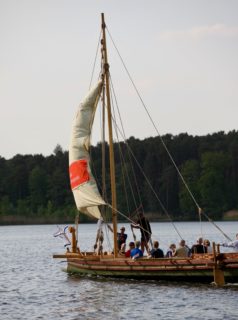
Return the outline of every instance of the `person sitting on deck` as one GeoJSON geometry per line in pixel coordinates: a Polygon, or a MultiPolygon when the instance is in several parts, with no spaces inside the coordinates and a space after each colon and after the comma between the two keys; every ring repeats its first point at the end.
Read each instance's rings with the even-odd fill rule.
{"type": "Polygon", "coordinates": [[[167,258],[174,257],[176,252],[176,244],[172,243],[174,244],[171,244],[166,254],[166,256],[167,258]]]}
{"type": "Polygon", "coordinates": [[[134,242],[130,242],[129,245],[129,251],[128,249],[125,253],[125,257],[130,257],[131,256],[131,252],[135,247],[135,243],[134,242]]]}
{"type": "Polygon", "coordinates": [[[131,228],[135,228],[140,229],[141,235],[141,249],[144,254],[144,248],[146,248],[148,254],[149,252],[149,242],[152,234],[150,224],[148,220],[144,215],[143,211],[141,209],[138,214],[139,216],[137,222],[131,224],[131,228]]]}
{"type": "Polygon", "coordinates": [[[207,249],[203,244],[203,237],[202,239],[201,237],[197,239],[197,244],[194,244],[191,249],[192,254],[193,253],[202,254],[207,253],[207,249]]]}
{"type": "Polygon", "coordinates": [[[207,239],[205,239],[204,242],[204,246],[206,247],[207,251],[207,253],[213,253],[212,246],[211,248],[210,241],[207,239]]]}
{"type": "Polygon", "coordinates": [[[141,244],[141,242],[140,241],[136,241],[135,243],[135,247],[133,250],[132,249],[130,254],[132,259],[135,259],[143,257],[143,253],[142,250],[139,249],[139,248],[141,244]]]}
{"type": "Polygon", "coordinates": [[[221,246],[228,247],[229,247],[233,248],[234,252],[238,252],[238,232],[236,235],[236,239],[233,241],[222,243],[221,246]]]}
{"type": "Polygon", "coordinates": [[[186,245],[185,240],[182,239],[179,244],[179,248],[176,250],[175,255],[177,257],[187,257],[189,256],[189,252],[190,250],[186,245]]]}
{"type": "Polygon", "coordinates": [[[150,252],[150,256],[153,258],[164,258],[164,254],[163,249],[162,251],[159,247],[159,243],[158,241],[154,241],[153,246],[153,248],[150,252]]]}

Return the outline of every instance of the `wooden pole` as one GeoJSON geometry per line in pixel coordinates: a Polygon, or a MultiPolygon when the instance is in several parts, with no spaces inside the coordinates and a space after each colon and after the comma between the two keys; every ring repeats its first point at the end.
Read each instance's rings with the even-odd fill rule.
{"type": "Polygon", "coordinates": [[[75,253],[77,252],[76,236],[75,232],[75,228],[71,226],[71,227],[68,228],[69,231],[72,235],[72,242],[71,244],[72,248],[72,252],[75,253]]]}
{"type": "Polygon", "coordinates": [[[212,244],[213,249],[214,263],[213,271],[214,279],[214,283],[218,286],[224,286],[225,284],[224,272],[221,270],[219,265],[218,262],[216,254],[216,246],[214,241],[212,244]]]}
{"type": "Polygon", "coordinates": [[[114,257],[116,258],[118,253],[117,242],[117,214],[116,210],[117,208],[116,197],[115,174],[115,163],[114,156],[113,139],[111,109],[110,91],[109,86],[109,67],[107,55],[106,37],[106,33],[105,30],[106,26],[104,18],[104,13],[101,14],[102,24],[102,39],[103,57],[104,61],[103,62],[103,71],[105,79],[106,89],[107,110],[108,120],[109,145],[110,165],[111,192],[112,202],[112,213],[113,231],[114,253],[114,257]]]}

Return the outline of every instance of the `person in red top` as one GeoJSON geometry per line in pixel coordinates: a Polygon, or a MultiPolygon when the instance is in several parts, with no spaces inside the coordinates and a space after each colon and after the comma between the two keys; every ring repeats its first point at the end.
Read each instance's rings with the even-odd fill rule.
{"type": "Polygon", "coordinates": [[[125,257],[130,257],[131,253],[131,252],[135,247],[135,243],[134,242],[130,242],[129,244],[129,248],[131,248],[125,252],[125,257]]]}

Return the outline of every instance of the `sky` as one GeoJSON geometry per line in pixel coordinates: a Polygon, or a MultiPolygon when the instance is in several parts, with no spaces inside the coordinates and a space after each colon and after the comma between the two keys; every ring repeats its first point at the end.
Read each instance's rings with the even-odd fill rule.
{"type": "MultiPolygon", "coordinates": [[[[220,131],[238,130],[238,1],[226,0],[110,0],[0,0],[0,156],[9,159],[18,154],[42,154],[46,156],[52,154],[58,143],[64,150],[68,149],[72,120],[79,104],[87,93],[89,86],[100,32],[101,12],[104,12],[107,26],[111,36],[161,136],[168,133],[175,135],[186,132],[192,135],[205,135],[220,131]]],[[[138,98],[133,94],[121,62],[108,40],[108,45],[110,70],[118,101],[126,127],[125,131],[127,137],[133,136],[140,139],[158,135],[148,120],[138,98]]],[[[95,131],[93,135],[93,144],[99,140],[99,134],[95,131]]]]}

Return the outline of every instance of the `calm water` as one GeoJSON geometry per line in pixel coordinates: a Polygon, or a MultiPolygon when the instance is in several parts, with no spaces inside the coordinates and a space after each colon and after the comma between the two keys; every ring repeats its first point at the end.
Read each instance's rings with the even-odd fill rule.
{"type": "MultiPolygon", "coordinates": [[[[238,291],[238,284],[228,285],[223,288],[218,288],[208,285],[146,281],[132,281],[80,278],[71,277],[61,270],[67,265],[62,260],[52,260],[52,253],[63,251],[62,241],[52,236],[57,229],[55,225],[42,225],[40,226],[8,226],[0,227],[1,256],[0,261],[0,320],[20,319],[24,320],[37,319],[63,319],[67,320],[80,319],[197,319],[238,319],[237,305],[238,291]]],[[[190,245],[202,233],[204,237],[220,242],[224,240],[223,236],[209,223],[200,224],[196,223],[176,223],[177,228],[190,245]]],[[[161,248],[165,250],[172,241],[178,243],[179,239],[172,226],[167,223],[152,223],[153,238],[159,240],[161,248]]],[[[95,225],[82,225],[79,230],[81,245],[81,250],[91,249],[94,243],[95,225]]],[[[238,222],[217,223],[232,239],[238,231],[238,222]]],[[[129,242],[133,238],[128,230],[129,242]]],[[[125,229],[129,230],[127,224],[125,229]]]]}

